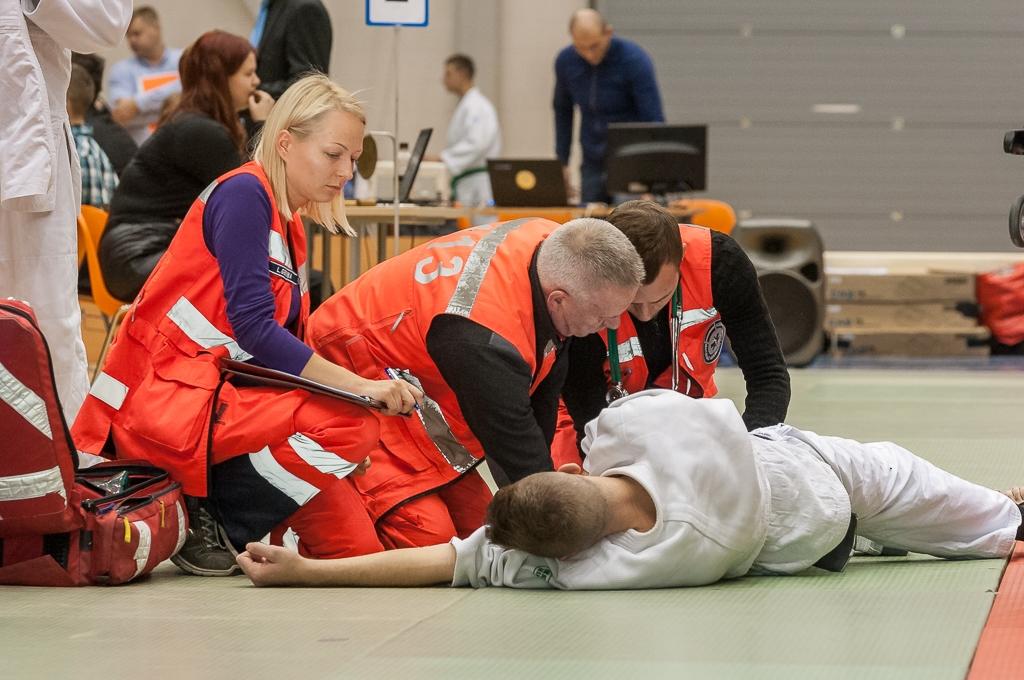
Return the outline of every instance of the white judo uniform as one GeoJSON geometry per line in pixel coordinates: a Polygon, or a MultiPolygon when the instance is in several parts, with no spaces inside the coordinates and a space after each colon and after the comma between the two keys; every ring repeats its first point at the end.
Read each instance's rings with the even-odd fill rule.
{"type": "Polygon", "coordinates": [[[497,157],[501,151],[501,130],[494,105],[474,86],[461,97],[447,129],[446,146],[440,155],[453,179],[454,199],[466,206],[477,206],[486,205],[493,200],[486,164],[487,159],[497,157]]]}
{"type": "Polygon", "coordinates": [[[1013,549],[1022,514],[1005,495],[961,479],[934,466],[893,443],[861,443],[778,425],[748,433],[734,405],[728,400],[692,399],[668,390],[645,391],[620,400],[585,427],[586,470],[593,475],[619,475],[633,478],[651,495],[658,514],[654,528],[646,532],[631,530],[609,536],[569,560],[541,558],[490,543],[481,528],[465,540],[452,539],[457,554],[453,586],[582,589],[632,589],[704,585],[750,573],[791,574],[810,567],[844,539],[853,512],[858,516],[857,534],[890,547],[952,558],[1006,557],[1013,549]]]}
{"type": "Polygon", "coordinates": [[[77,412],[88,389],[86,354],[81,337],[81,320],[77,294],[77,218],[81,196],[80,167],[68,121],[66,99],[70,70],[70,51],[89,52],[116,45],[124,36],[132,13],[132,0],[0,0],[0,145],[0,296],[25,300],[33,306],[51,351],[59,396],[69,421],[77,412]]]}

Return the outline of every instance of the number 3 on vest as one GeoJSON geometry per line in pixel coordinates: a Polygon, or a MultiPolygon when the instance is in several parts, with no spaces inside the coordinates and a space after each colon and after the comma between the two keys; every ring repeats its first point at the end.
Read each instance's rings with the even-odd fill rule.
{"type": "Polygon", "coordinates": [[[463,258],[459,256],[453,256],[449,262],[440,262],[433,256],[429,256],[417,262],[414,273],[414,277],[417,282],[421,284],[427,284],[435,280],[440,276],[445,277],[457,276],[462,271],[464,264],[463,258]]]}

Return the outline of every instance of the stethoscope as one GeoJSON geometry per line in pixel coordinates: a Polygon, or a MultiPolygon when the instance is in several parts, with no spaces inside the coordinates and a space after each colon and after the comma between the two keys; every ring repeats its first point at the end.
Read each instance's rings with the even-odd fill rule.
{"type": "MultiPolygon", "coordinates": [[[[671,300],[671,311],[669,324],[672,349],[672,366],[671,387],[673,391],[678,391],[680,372],[678,358],[679,343],[683,321],[681,284],[677,284],[671,300]]],[[[606,394],[606,400],[609,405],[629,394],[623,383],[618,350],[617,335],[617,329],[607,329],[607,339],[611,385],[606,394]]]]}

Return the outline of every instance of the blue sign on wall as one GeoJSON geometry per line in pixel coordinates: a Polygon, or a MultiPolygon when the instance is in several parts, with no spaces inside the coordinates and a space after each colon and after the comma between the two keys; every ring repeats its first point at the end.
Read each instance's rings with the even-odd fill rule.
{"type": "Polygon", "coordinates": [[[394,26],[427,27],[429,16],[428,0],[366,0],[366,24],[372,26],[394,26]]]}

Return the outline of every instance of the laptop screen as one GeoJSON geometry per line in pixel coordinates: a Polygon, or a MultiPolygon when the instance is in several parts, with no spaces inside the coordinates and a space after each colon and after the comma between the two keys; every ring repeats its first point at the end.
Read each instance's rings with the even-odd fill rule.
{"type": "Polygon", "coordinates": [[[404,174],[400,177],[399,196],[399,202],[404,203],[408,202],[412,187],[427,146],[432,133],[432,128],[425,128],[420,131],[411,153],[404,174]]]}

